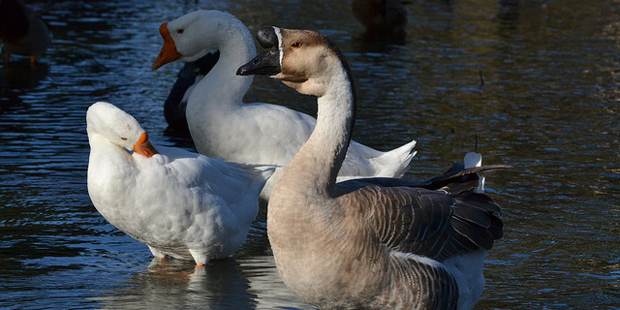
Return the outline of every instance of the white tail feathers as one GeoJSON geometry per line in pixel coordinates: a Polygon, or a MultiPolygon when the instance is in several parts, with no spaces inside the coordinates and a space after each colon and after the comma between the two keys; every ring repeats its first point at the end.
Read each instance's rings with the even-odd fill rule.
{"type": "MultiPolygon", "coordinates": [[[[467,169],[467,168],[480,167],[482,164],[482,158],[481,154],[474,152],[469,152],[465,155],[464,160],[464,168],[467,169]]],[[[485,177],[480,177],[480,183],[478,187],[473,191],[481,194],[484,193],[484,189],[485,177]]]]}
{"type": "Polygon", "coordinates": [[[243,169],[248,172],[249,172],[253,179],[262,180],[261,189],[266,181],[273,175],[275,171],[279,166],[275,165],[263,164],[253,164],[235,163],[239,168],[243,169]]]}
{"type": "Polygon", "coordinates": [[[401,178],[409,168],[409,164],[417,152],[413,150],[416,144],[416,140],[412,140],[412,141],[402,146],[387,152],[374,159],[378,164],[384,168],[375,176],[380,177],[388,177],[401,178]]]}
{"type": "Polygon", "coordinates": [[[347,160],[345,160],[336,181],[340,182],[351,179],[373,177],[401,178],[409,168],[409,165],[416,153],[413,149],[417,143],[413,139],[411,142],[392,150],[385,152],[379,151],[353,141],[347,152],[347,160]]]}

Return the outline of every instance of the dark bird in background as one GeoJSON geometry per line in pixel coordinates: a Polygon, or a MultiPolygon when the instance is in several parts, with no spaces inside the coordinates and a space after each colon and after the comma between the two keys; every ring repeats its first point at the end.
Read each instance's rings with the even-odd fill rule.
{"type": "Polygon", "coordinates": [[[406,34],[405,29],[408,22],[408,11],[404,4],[401,0],[352,0],[352,9],[354,16],[366,27],[366,32],[369,37],[390,39],[396,43],[404,43],[406,34]]]}
{"type": "Polygon", "coordinates": [[[36,59],[45,53],[51,43],[51,35],[47,26],[40,15],[25,5],[22,0],[0,0],[0,42],[2,42],[4,51],[6,56],[5,61],[8,66],[11,54],[30,56],[30,60],[32,65],[36,64],[36,59]]]}
{"type": "Polygon", "coordinates": [[[214,51],[193,62],[187,62],[177,75],[177,79],[172,88],[169,95],[164,104],[164,115],[168,125],[168,129],[172,130],[177,135],[190,137],[186,116],[186,108],[189,97],[194,87],[213,67],[217,62],[219,58],[219,51],[214,51]]]}

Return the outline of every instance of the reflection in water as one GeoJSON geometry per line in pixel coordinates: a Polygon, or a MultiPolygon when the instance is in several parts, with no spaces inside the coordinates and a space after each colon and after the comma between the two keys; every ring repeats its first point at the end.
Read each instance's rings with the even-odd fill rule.
{"type": "Polygon", "coordinates": [[[34,67],[30,65],[29,61],[13,61],[9,66],[0,67],[0,114],[13,109],[26,108],[21,97],[26,94],[29,90],[35,89],[39,84],[47,75],[49,71],[49,66],[46,62],[41,63],[37,63],[34,67]]]}
{"type": "Polygon", "coordinates": [[[119,288],[103,291],[101,296],[92,298],[102,309],[176,309],[180,308],[189,309],[277,309],[281,308],[308,309],[317,309],[306,304],[293,295],[280,279],[271,256],[255,256],[232,259],[213,261],[204,267],[195,267],[193,263],[186,261],[170,259],[163,261],[154,258],[149,266],[136,272],[126,280],[119,284],[119,288]]]}
{"type": "Polygon", "coordinates": [[[163,261],[154,258],[147,268],[134,274],[118,289],[103,292],[105,296],[92,298],[100,303],[101,308],[108,309],[228,309],[253,309],[254,295],[248,292],[248,279],[242,278],[237,263],[232,259],[213,261],[204,267],[195,267],[192,262],[170,259],[163,261]]]}
{"type": "Polygon", "coordinates": [[[45,62],[38,63],[33,68],[28,61],[13,61],[10,65],[2,67],[0,70],[0,79],[3,83],[5,88],[25,90],[34,88],[38,86],[40,81],[46,77],[49,71],[49,64],[45,62]]]}
{"type": "MultiPolygon", "coordinates": [[[[192,145],[165,135],[163,104],[182,64],[151,72],[150,66],[160,49],[159,24],[200,7],[225,9],[241,19],[253,32],[265,25],[315,29],[329,35],[347,56],[356,82],[359,103],[354,139],[379,149],[390,149],[416,137],[418,153],[406,178],[424,179],[440,172],[474,148],[476,135],[478,151],[484,154],[486,164],[512,164],[516,169],[487,175],[487,188],[504,208],[505,236],[489,254],[485,272],[487,284],[478,309],[615,309],[620,303],[620,164],[619,47],[618,4],[607,1],[556,2],[550,1],[410,1],[406,45],[390,45],[364,42],[362,26],[352,17],[349,1],[287,1],[285,6],[256,0],[197,2],[189,0],[162,1],[30,1],[51,25],[55,42],[33,72],[28,62],[15,61],[8,67],[0,66],[0,307],[15,308],[166,308],[265,309],[313,309],[298,300],[280,280],[268,250],[264,205],[248,242],[234,259],[217,262],[196,273],[193,264],[173,260],[145,268],[151,258],[148,248],[110,226],[91,204],[86,191],[86,170],[89,151],[85,128],[86,107],[98,100],[110,101],[138,118],[155,142],[166,145],[192,145]],[[484,87],[480,88],[479,71],[484,76],[484,87]]],[[[315,110],[315,99],[296,95],[276,81],[256,77],[246,102],[291,103],[291,107],[312,114],[315,110]]]]}
{"type": "Polygon", "coordinates": [[[276,309],[285,308],[302,309],[307,310],[316,308],[304,303],[295,296],[286,286],[280,278],[272,256],[256,256],[239,259],[240,265],[243,269],[244,276],[250,281],[251,291],[257,295],[256,306],[257,309],[276,309]]]}

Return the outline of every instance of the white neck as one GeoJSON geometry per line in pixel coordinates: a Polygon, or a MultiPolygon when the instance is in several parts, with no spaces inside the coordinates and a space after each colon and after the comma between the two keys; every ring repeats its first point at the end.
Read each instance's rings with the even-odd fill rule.
{"type": "Polygon", "coordinates": [[[236,75],[236,69],[246,63],[256,55],[256,50],[254,42],[250,33],[246,27],[238,20],[227,20],[221,25],[216,36],[217,44],[217,48],[220,52],[219,60],[213,68],[201,82],[197,86],[192,93],[189,99],[188,106],[188,114],[197,113],[199,109],[211,107],[218,108],[241,105],[243,96],[248,92],[253,80],[253,76],[240,76],[236,75]]]}
{"type": "MultiPolygon", "coordinates": [[[[92,180],[100,180],[106,176],[115,175],[119,166],[129,167],[133,164],[131,154],[121,147],[111,142],[100,134],[90,132],[88,133],[90,148],[89,162],[88,169],[89,186],[98,186],[92,180]]],[[[124,171],[124,173],[133,173],[133,171],[124,171]]],[[[117,184],[119,182],[112,182],[117,184]]]]}

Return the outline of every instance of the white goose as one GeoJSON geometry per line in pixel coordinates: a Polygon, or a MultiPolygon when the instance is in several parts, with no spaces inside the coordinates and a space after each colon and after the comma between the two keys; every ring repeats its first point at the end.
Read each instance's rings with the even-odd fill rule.
{"type": "Polygon", "coordinates": [[[87,112],[87,129],[91,150],[88,169],[88,191],[94,206],[112,225],[148,246],[155,257],[163,258],[167,255],[179,259],[194,260],[198,266],[206,265],[210,259],[220,259],[230,256],[245,241],[249,228],[258,211],[258,195],[266,181],[274,171],[273,167],[256,167],[226,162],[176,148],[160,147],[156,151],[148,140],[148,136],[134,117],[109,103],[99,102],[92,105],[87,112]]]}
{"type": "MultiPolygon", "coordinates": [[[[160,53],[153,65],[153,70],[175,60],[194,61],[214,49],[220,50],[220,58],[214,67],[201,81],[192,92],[187,105],[187,120],[192,138],[199,153],[212,157],[222,157],[229,161],[257,164],[270,164],[284,166],[307,140],[315,125],[316,119],[306,114],[292,110],[282,106],[263,103],[243,104],[242,99],[251,86],[253,77],[235,76],[235,70],[256,55],[254,42],[247,28],[236,18],[228,13],[217,11],[196,11],[161,25],[160,32],[164,40],[164,44],[160,53]]],[[[400,177],[405,173],[414,154],[415,140],[389,152],[382,152],[353,141],[339,175],[339,180],[367,176],[379,176],[400,177]]],[[[277,168],[275,175],[269,180],[261,193],[261,198],[268,199],[273,185],[281,168],[277,168]]]]}
{"type": "MultiPolygon", "coordinates": [[[[278,270],[285,283],[304,300],[325,309],[472,309],[484,288],[483,263],[485,253],[503,233],[500,207],[489,197],[481,193],[479,171],[505,166],[492,166],[464,169],[458,165],[443,175],[425,182],[415,183],[399,179],[385,178],[359,179],[336,183],[336,175],[343,162],[354,121],[355,99],[353,82],[346,60],[337,47],[321,34],[305,30],[294,30],[266,27],[259,31],[257,37],[262,46],[269,49],[238,70],[240,75],[255,74],[269,75],[301,93],[318,97],[317,124],[310,138],[283,170],[274,187],[268,207],[267,225],[269,239],[278,270]]],[[[472,167],[478,158],[474,153],[472,167]]]]}

